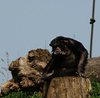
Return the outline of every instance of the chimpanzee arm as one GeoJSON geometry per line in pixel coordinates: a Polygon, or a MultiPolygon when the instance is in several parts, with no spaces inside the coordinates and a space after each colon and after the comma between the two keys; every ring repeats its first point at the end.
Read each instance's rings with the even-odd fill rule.
{"type": "Polygon", "coordinates": [[[53,74],[53,72],[52,72],[55,60],[55,58],[52,58],[49,62],[44,69],[42,76],[41,74],[40,74],[36,76],[40,76],[40,80],[39,78],[38,83],[42,83],[43,81],[44,80],[45,80],[52,76],[53,74]]]}
{"type": "Polygon", "coordinates": [[[47,73],[51,72],[54,66],[55,58],[52,58],[49,62],[44,69],[43,74],[47,74],[47,73]]]}
{"type": "Polygon", "coordinates": [[[55,63],[55,58],[52,57],[52,58],[49,62],[44,69],[43,74],[39,76],[41,76],[41,77],[39,81],[42,82],[40,81],[45,80],[53,75],[53,71],[52,73],[55,63]]]}
{"type": "Polygon", "coordinates": [[[78,67],[77,71],[80,76],[82,76],[82,73],[84,73],[86,62],[87,64],[87,56],[88,56],[86,51],[82,51],[81,54],[78,65],[78,67]]]}

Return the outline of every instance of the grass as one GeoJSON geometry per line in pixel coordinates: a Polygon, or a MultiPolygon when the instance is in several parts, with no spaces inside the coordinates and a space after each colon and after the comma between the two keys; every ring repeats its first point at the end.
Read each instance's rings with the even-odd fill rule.
{"type": "Polygon", "coordinates": [[[96,81],[96,80],[92,78],[91,81],[92,88],[93,90],[88,93],[92,96],[89,98],[100,98],[100,83],[96,81]]]}
{"type": "Polygon", "coordinates": [[[21,91],[17,91],[19,92],[13,92],[6,96],[2,97],[3,98],[42,98],[38,92],[34,92],[34,93],[30,91],[25,92],[21,91]]]}
{"type": "Polygon", "coordinates": [[[10,73],[8,69],[9,67],[9,55],[7,51],[6,53],[6,62],[5,60],[1,58],[1,60],[6,66],[5,67],[1,67],[0,73],[4,76],[3,77],[1,81],[8,81],[9,79],[9,77],[10,73]]]}

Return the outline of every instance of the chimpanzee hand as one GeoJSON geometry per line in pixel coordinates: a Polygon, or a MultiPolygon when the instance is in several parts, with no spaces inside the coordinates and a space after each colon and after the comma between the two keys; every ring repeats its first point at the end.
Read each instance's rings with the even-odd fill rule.
{"type": "Polygon", "coordinates": [[[38,83],[41,83],[45,81],[46,80],[50,79],[52,77],[53,73],[52,71],[51,73],[45,74],[47,73],[41,74],[36,75],[41,77],[39,78],[38,83]]]}
{"type": "Polygon", "coordinates": [[[46,78],[46,75],[44,74],[39,74],[35,76],[39,76],[38,83],[38,84],[43,83],[45,78],[46,78]]]}

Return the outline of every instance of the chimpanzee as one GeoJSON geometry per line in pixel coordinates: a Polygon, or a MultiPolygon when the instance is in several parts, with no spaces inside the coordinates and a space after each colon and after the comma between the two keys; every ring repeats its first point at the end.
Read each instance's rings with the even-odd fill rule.
{"type": "Polygon", "coordinates": [[[55,74],[64,74],[68,75],[72,74],[74,75],[76,74],[83,77],[85,76],[84,72],[85,68],[85,66],[87,62],[88,53],[84,46],[79,42],[73,39],[64,37],[62,36],[58,36],[60,37],[57,37],[51,41],[50,45],[52,48],[52,58],[45,68],[43,74],[41,78],[45,80],[47,78],[54,75],[55,74]]]}

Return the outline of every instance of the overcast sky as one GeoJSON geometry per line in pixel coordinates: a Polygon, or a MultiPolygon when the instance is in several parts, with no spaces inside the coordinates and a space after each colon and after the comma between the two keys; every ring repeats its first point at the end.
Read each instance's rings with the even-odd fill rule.
{"type": "MultiPolygon", "coordinates": [[[[92,16],[92,4],[93,0],[0,0],[0,59],[3,58],[6,62],[6,52],[10,53],[9,54],[9,57],[10,63],[20,57],[25,57],[30,50],[40,48],[45,49],[45,48],[51,51],[49,44],[52,39],[58,36],[63,36],[73,38],[81,42],[87,49],[89,53],[90,44],[90,40],[91,26],[89,23],[92,16]]],[[[100,37],[100,0],[96,0],[95,17],[96,21],[94,29],[93,51],[93,57],[97,57],[100,56],[100,45],[99,41],[100,37]]],[[[4,66],[6,66],[1,60],[0,62],[0,66],[6,67],[4,66]]],[[[1,84],[2,75],[0,72],[0,82],[1,84]]]]}

